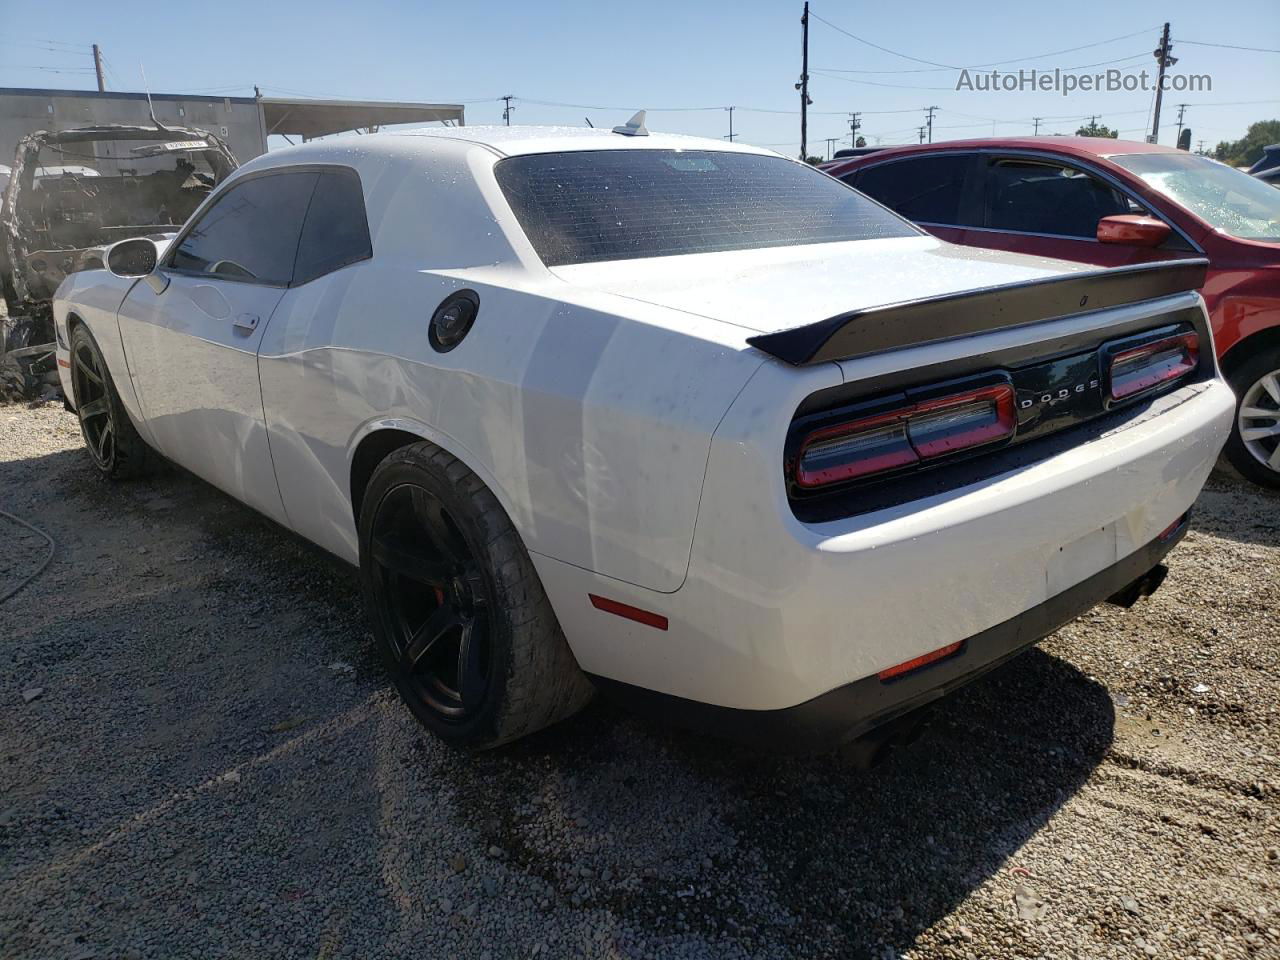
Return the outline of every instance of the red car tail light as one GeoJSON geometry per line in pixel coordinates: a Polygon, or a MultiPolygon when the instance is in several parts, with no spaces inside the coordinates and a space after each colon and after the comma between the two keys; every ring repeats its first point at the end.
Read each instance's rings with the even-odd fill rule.
{"type": "Polygon", "coordinates": [[[1197,332],[1190,332],[1173,335],[1114,354],[1110,359],[1109,374],[1109,393],[1111,401],[1128,399],[1155,387],[1181,378],[1195,371],[1199,364],[1199,340],[1197,332]]]}
{"type": "Polygon", "coordinates": [[[1016,429],[1015,392],[1011,385],[1003,383],[912,403],[899,409],[816,430],[800,443],[794,476],[798,486],[809,489],[891,471],[1012,437],[1016,429]]]}

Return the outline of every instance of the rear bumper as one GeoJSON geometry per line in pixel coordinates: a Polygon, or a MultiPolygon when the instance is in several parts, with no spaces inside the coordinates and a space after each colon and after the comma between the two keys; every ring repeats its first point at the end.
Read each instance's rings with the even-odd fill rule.
{"type": "Polygon", "coordinates": [[[1168,547],[1158,537],[1193,506],[1230,430],[1234,400],[1226,384],[1216,378],[1169,394],[1088,442],[982,482],[900,506],[830,523],[807,524],[794,519],[777,482],[776,426],[750,408],[740,417],[731,411],[713,443],[687,578],[675,593],[653,592],[534,553],[533,560],[581,669],[625,693],[627,686],[653,691],[674,715],[685,702],[708,706],[692,723],[718,730],[714,715],[736,717],[770,742],[795,736],[799,717],[840,713],[828,727],[853,735],[914,705],[913,691],[941,695],[952,671],[968,673],[1033,642],[1149,570],[1168,547]],[[881,671],[957,642],[965,642],[965,654],[886,686],[876,678],[881,671]],[[655,613],[669,622],[662,630],[593,607],[591,593],[655,613]],[[772,448],[750,434],[772,429],[772,448]],[[782,725],[777,736],[762,733],[775,721],[782,725]]]}
{"type": "Polygon", "coordinates": [[[830,749],[943,697],[1018,654],[1153,569],[1186,533],[1186,521],[1165,539],[1157,539],[1096,574],[1031,609],[964,640],[959,654],[886,682],[873,675],[844,685],[796,706],[771,710],[734,709],[673,696],[599,676],[591,676],[597,687],[630,709],[684,727],[782,752],[813,752],[830,749]]]}

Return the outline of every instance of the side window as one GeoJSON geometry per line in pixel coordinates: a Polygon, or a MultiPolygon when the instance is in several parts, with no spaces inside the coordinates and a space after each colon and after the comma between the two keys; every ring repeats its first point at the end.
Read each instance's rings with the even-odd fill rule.
{"type": "Polygon", "coordinates": [[[352,263],[373,257],[362,188],[357,173],[347,170],[320,172],[302,230],[294,272],[293,284],[302,284],[352,263]]]}
{"type": "Polygon", "coordinates": [[[251,178],[232,186],[203,214],[172,255],[168,263],[173,269],[210,275],[222,279],[285,286],[291,282],[302,224],[318,175],[314,171],[265,175],[251,178]]]}
{"type": "Polygon", "coordinates": [[[971,162],[967,155],[949,155],[918,157],[885,163],[856,173],[851,183],[859,190],[910,220],[945,225],[963,225],[960,210],[966,170],[971,162]]]}
{"type": "Polygon", "coordinates": [[[993,229],[1092,239],[1096,238],[1097,223],[1103,217],[1134,212],[1130,201],[1126,196],[1095,177],[1066,165],[1033,160],[1011,159],[994,159],[988,163],[986,178],[986,226],[993,229]]]}

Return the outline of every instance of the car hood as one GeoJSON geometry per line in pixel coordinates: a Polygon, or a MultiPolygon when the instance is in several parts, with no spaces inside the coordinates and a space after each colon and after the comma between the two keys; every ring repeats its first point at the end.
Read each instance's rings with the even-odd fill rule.
{"type": "Polygon", "coordinates": [[[851,311],[1099,268],[1040,257],[954,245],[929,237],[907,237],[557,266],[551,269],[556,276],[574,286],[698,314],[764,334],[784,330],[851,311]]]}

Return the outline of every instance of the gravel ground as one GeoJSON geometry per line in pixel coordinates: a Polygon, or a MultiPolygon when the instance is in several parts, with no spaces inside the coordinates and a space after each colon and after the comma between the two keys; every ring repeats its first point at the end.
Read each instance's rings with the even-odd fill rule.
{"type": "MultiPolygon", "coordinates": [[[[494,753],[469,758],[442,746],[416,726],[385,680],[362,620],[355,576],[214,490],[174,469],[150,481],[110,486],[93,475],[73,418],[58,408],[0,407],[0,508],[35,522],[58,540],[53,564],[0,609],[0,955],[6,958],[261,957],[722,957],[943,958],[1280,957],[1280,499],[1224,477],[1211,481],[1163,591],[1128,613],[1101,607],[942,705],[927,735],[868,773],[836,757],[773,759],[638,720],[602,702],[560,727],[494,753]]],[[[0,595],[39,563],[45,543],[1,517],[0,595]]]]}

